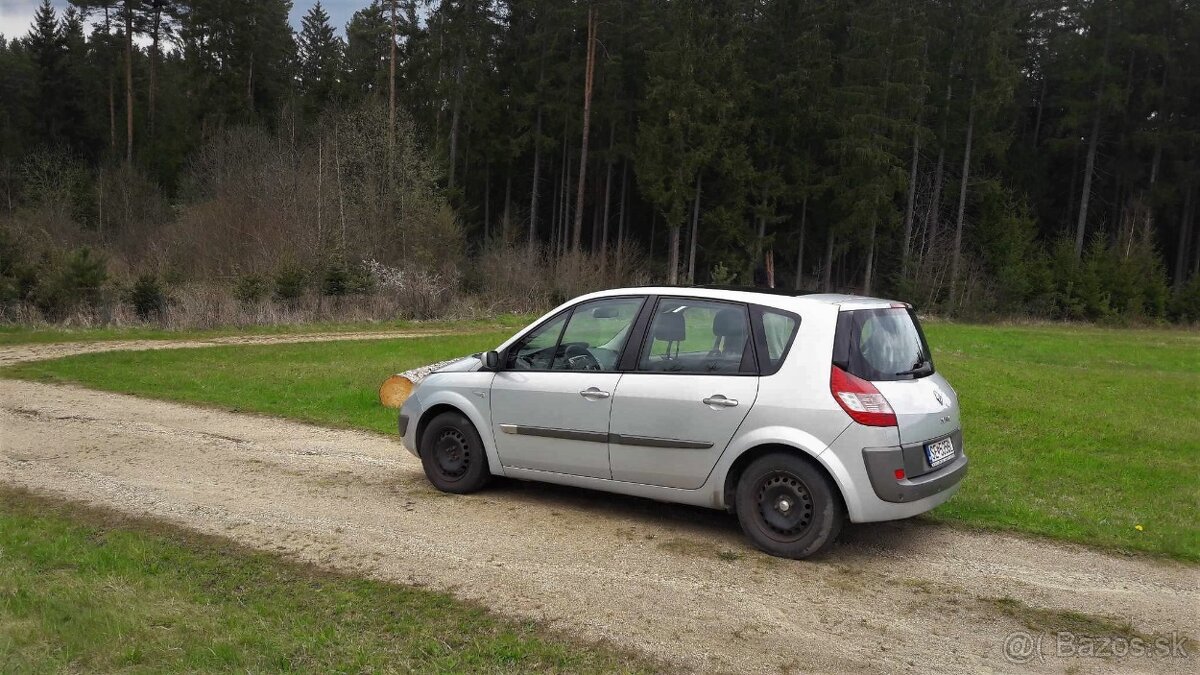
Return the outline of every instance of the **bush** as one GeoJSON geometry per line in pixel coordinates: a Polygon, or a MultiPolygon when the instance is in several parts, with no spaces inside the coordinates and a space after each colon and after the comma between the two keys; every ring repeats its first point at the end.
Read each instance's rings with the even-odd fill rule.
{"type": "Polygon", "coordinates": [[[266,297],[270,289],[268,281],[259,274],[246,274],[239,277],[235,283],[233,290],[233,297],[244,305],[252,305],[266,297]]]}
{"type": "Polygon", "coordinates": [[[1196,277],[1179,289],[1175,294],[1170,303],[1170,314],[1174,320],[1185,323],[1191,323],[1200,322],[1200,277],[1196,277]]]}
{"type": "Polygon", "coordinates": [[[44,257],[38,276],[39,280],[32,293],[35,303],[47,318],[58,320],[71,311],[79,307],[96,308],[102,300],[104,287],[108,279],[106,259],[101,255],[95,255],[87,246],[74,250],[59,266],[50,256],[44,257]]]}
{"type": "Polygon", "coordinates": [[[139,277],[129,292],[129,302],[132,306],[138,318],[142,321],[161,318],[166,306],[166,297],[162,286],[156,276],[152,274],[147,274],[139,277]]]}
{"type": "Polygon", "coordinates": [[[285,263],[277,269],[275,277],[275,296],[277,300],[286,303],[293,303],[304,295],[307,285],[307,276],[305,272],[299,265],[292,263],[285,263]]]}

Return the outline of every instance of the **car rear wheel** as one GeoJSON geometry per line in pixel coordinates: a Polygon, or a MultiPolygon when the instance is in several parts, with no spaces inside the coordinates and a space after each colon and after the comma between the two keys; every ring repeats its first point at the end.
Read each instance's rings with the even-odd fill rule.
{"type": "Polygon", "coordinates": [[[845,518],[835,487],[823,473],[806,460],[794,454],[780,452],[766,455],[753,461],[740,476],[735,493],[735,509],[743,531],[755,546],[772,555],[796,559],[806,558],[826,550],[839,534],[845,518]]]}
{"type": "Polygon", "coordinates": [[[458,412],[445,412],[432,419],[422,433],[420,444],[420,455],[425,473],[431,483],[441,491],[455,493],[467,493],[476,491],[485,486],[491,477],[483,444],[477,430],[467,417],[458,412]]]}

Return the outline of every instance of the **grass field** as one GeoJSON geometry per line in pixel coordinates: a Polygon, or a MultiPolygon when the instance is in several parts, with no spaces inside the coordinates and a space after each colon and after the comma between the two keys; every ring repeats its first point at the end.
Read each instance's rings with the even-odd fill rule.
{"type": "Polygon", "coordinates": [[[535,317],[506,314],[486,319],[453,322],[443,321],[394,321],[380,322],[285,324],[238,327],[226,327],[203,330],[164,329],[147,326],[79,328],[35,327],[11,325],[0,325],[0,346],[24,344],[42,344],[76,342],[91,342],[115,340],[197,340],[232,336],[306,334],[389,331],[415,331],[451,329],[458,331],[481,330],[500,327],[516,329],[526,325],[535,317]]]}
{"type": "Polygon", "coordinates": [[[236,546],[223,540],[0,488],[0,672],[252,672],[275,671],[328,672],[573,672],[651,671],[657,665],[603,645],[579,643],[544,631],[535,625],[504,619],[445,594],[335,574],[236,546]]]}
{"type": "MultiPolygon", "coordinates": [[[[1162,554],[1194,562],[1200,556],[1200,333],[1171,330],[1121,330],[1058,326],[1008,327],[932,323],[926,327],[938,369],[948,377],[960,394],[971,473],[959,494],[930,517],[963,525],[1008,529],[1090,544],[1162,554]]],[[[496,346],[511,330],[410,340],[226,347],[190,350],[96,354],[21,365],[2,372],[6,375],[53,382],[75,382],[102,389],[289,417],[328,425],[394,433],[394,413],[377,406],[376,387],[386,375],[415,366],[496,346]]]]}

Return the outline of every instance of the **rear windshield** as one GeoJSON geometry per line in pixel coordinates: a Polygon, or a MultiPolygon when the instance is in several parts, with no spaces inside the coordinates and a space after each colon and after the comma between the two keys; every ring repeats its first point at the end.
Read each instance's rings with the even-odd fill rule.
{"type": "Polygon", "coordinates": [[[915,314],[906,307],[844,311],[839,314],[834,352],[834,363],[853,375],[869,381],[885,381],[909,379],[927,376],[935,372],[927,344],[915,314]]]}

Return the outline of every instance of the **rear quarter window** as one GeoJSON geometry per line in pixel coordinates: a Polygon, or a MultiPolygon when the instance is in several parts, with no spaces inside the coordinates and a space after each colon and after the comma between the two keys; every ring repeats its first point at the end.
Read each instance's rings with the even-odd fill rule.
{"type": "Polygon", "coordinates": [[[767,365],[766,372],[773,372],[778,369],[789,349],[799,326],[799,317],[792,314],[787,314],[768,309],[762,308],[762,330],[766,349],[767,365]]]}

